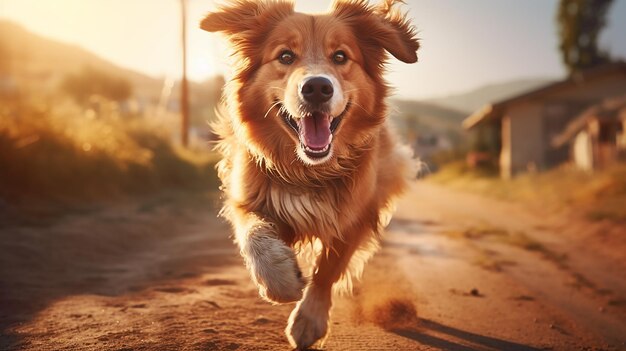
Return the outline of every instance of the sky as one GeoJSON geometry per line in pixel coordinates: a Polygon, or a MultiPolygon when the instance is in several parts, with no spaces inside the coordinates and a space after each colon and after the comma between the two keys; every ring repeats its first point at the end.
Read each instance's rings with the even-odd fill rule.
{"type": "MultiPolygon", "coordinates": [[[[522,78],[559,78],[565,74],[557,48],[557,38],[555,22],[558,0],[408,0],[405,7],[417,28],[422,47],[418,53],[420,62],[410,65],[390,60],[388,80],[396,87],[395,95],[402,98],[420,99],[444,96],[467,91],[486,85],[522,78]]],[[[180,0],[0,0],[0,17],[17,22],[35,33],[64,42],[78,45],[118,65],[158,77],[179,77],[181,68],[180,45],[180,0]]],[[[198,24],[205,14],[215,8],[214,0],[188,0],[189,7],[188,40],[189,53],[188,64],[190,77],[195,80],[201,80],[228,70],[225,50],[226,44],[220,36],[199,30],[198,24]]],[[[626,58],[626,0],[615,0],[609,18],[609,25],[602,34],[601,45],[617,57],[626,58]]],[[[325,12],[331,0],[296,0],[296,10],[304,12],[325,12]]]]}

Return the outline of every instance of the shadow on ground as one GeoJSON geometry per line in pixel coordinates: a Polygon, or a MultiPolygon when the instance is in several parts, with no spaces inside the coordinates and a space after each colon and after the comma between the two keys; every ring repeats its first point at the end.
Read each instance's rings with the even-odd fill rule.
{"type": "Polygon", "coordinates": [[[539,349],[526,345],[486,336],[469,332],[424,319],[420,319],[419,327],[414,330],[393,330],[396,334],[415,341],[421,344],[442,350],[451,351],[478,351],[493,350],[522,351],[541,351],[539,349]]]}

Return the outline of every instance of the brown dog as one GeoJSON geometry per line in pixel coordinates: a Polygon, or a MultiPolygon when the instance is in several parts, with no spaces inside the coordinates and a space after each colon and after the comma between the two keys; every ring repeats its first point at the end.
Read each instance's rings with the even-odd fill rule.
{"type": "Polygon", "coordinates": [[[214,127],[221,139],[217,147],[224,157],[217,167],[226,199],[222,214],[233,224],[237,242],[253,279],[265,299],[277,303],[298,302],[289,319],[286,334],[293,347],[306,348],[326,337],[333,285],[341,280],[349,287],[352,278],[359,275],[365,262],[377,248],[380,233],[389,220],[394,198],[406,188],[408,179],[414,174],[408,150],[398,147],[386,124],[386,98],[389,89],[383,78],[383,67],[388,53],[407,63],[416,62],[419,45],[413,29],[404,16],[393,7],[398,0],[387,0],[376,6],[369,5],[366,0],[338,0],[328,14],[310,15],[295,12],[291,2],[237,0],[209,15],[201,22],[201,29],[225,33],[232,44],[237,62],[234,77],[228,82],[225,92],[227,110],[214,127]],[[316,247],[317,257],[309,279],[302,274],[295,255],[306,247],[316,247]]]}

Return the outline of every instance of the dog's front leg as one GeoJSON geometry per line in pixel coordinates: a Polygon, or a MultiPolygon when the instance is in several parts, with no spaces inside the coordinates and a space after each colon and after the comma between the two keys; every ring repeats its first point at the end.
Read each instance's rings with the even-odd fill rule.
{"type": "Polygon", "coordinates": [[[304,297],[297,305],[291,314],[285,331],[291,345],[299,350],[307,349],[321,339],[322,344],[328,331],[328,325],[332,303],[332,285],[338,281],[347,268],[350,260],[357,246],[336,239],[331,250],[321,253],[318,259],[316,272],[311,283],[305,290],[304,297]]]}
{"type": "Polygon", "coordinates": [[[306,282],[297,263],[294,251],[279,237],[278,226],[274,223],[255,214],[248,213],[235,222],[237,239],[242,255],[254,281],[258,286],[260,295],[271,302],[280,303],[294,302],[301,299],[306,282]]]}

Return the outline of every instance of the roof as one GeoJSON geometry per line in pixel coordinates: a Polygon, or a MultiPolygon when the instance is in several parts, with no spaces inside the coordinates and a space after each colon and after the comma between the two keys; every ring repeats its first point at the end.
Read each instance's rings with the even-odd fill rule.
{"type": "Polygon", "coordinates": [[[593,68],[572,76],[564,80],[549,84],[534,90],[529,91],[519,95],[486,105],[481,108],[468,117],[462,122],[463,128],[470,129],[483,122],[498,119],[502,117],[505,110],[513,105],[540,97],[571,86],[576,86],[582,82],[586,82],[600,78],[618,72],[626,73],[626,63],[621,61],[604,65],[593,68]]]}
{"type": "Polygon", "coordinates": [[[592,106],[583,112],[568,124],[563,132],[556,136],[551,142],[553,146],[558,147],[563,146],[571,140],[593,120],[609,121],[613,120],[616,121],[621,120],[626,121],[626,95],[618,97],[607,99],[598,104],[592,106]]]}

